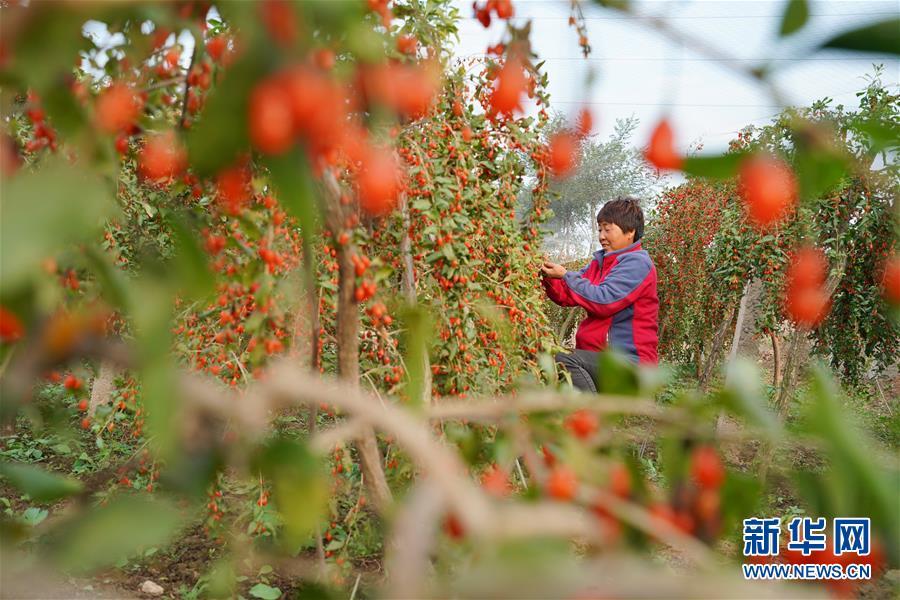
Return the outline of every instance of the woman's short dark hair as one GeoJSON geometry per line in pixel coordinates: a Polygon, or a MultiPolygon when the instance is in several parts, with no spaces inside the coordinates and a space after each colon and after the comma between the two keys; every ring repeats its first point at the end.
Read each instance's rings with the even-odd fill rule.
{"type": "Polygon", "coordinates": [[[625,233],[630,231],[634,231],[634,240],[635,242],[641,239],[644,229],[644,216],[638,199],[631,197],[619,197],[604,204],[597,215],[597,223],[604,222],[616,224],[625,233]]]}

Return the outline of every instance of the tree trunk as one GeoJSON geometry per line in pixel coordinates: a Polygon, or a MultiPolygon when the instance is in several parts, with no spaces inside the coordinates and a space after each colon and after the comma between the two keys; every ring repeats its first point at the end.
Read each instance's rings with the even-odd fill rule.
{"type": "MultiPolygon", "coordinates": [[[[775,404],[779,420],[784,423],[788,415],[790,395],[793,390],[797,374],[800,370],[802,359],[806,352],[805,343],[808,337],[808,330],[795,326],[790,337],[784,363],[784,367],[777,393],[775,404]]],[[[843,255],[839,263],[832,270],[825,284],[825,292],[829,297],[834,293],[843,277],[846,261],[846,255],[843,255]]],[[[775,446],[768,446],[762,450],[764,456],[761,462],[759,478],[764,482],[773,459],[775,450],[775,446]]]]}
{"type": "MultiPolygon", "coordinates": [[[[801,354],[802,342],[806,337],[806,331],[795,327],[789,338],[783,377],[776,396],[775,405],[779,421],[785,422],[788,411],[788,398],[790,391],[793,387],[793,376],[796,370],[796,364],[799,360],[799,355],[801,354]]],[[[764,483],[774,457],[775,445],[764,443],[760,451],[762,456],[759,472],[759,479],[764,483]]]]}
{"type": "Polygon", "coordinates": [[[774,330],[769,330],[769,335],[772,342],[773,352],[773,387],[777,390],[781,380],[781,351],[779,339],[774,330]]]}
{"type": "Polygon", "coordinates": [[[744,320],[746,315],[749,292],[751,284],[750,280],[745,282],[740,302],[729,355],[728,361],[731,362],[736,358],[738,351],[742,330],[744,320]]]}
{"type": "MultiPolygon", "coordinates": [[[[410,219],[406,194],[404,192],[400,199],[404,230],[400,248],[404,264],[404,270],[402,279],[404,293],[409,304],[415,307],[417,300],[414,266],[411,249],[411,241],[409,235],[410,219]]],[[[423,368],[422,406],[431,405],[432,397],[432,375],[429,355],[426,347],[422,357],[423,368]]]]}
{"type": "Polygon", "coordinates": [[[699,387],[701,392],[705,392],[719,359],[719,357],[724,348],[724,342],[727,332],[735,318],[736,309],[733,307],[726,312],[725,318],[722,321],[714,337],[709,351],[703,364],[700,374],[699,387]]]}
{"type": "Polygon", "coordinates": [[[88,408],[88,414],[92,416],[95,414],[97,408],[102,404],[109,404],[111,400],[114,389],[114,379],[117,371],[114,365],[105,360],[100,363],[97,377],[93,380],[88,408]]]}
{"type": "MultiPolygon", "coordinates": [[[[355,248],[352,244],[340,245],[336,247],[339,272],[337,320],[338,376],[352,386],[359,386],[359,314],[354,296],[355,286],[355,267],[351,258],[355,248]]],[[[374,430],[370,427],[365,427],[356,442],[363,477],[374,502],[379,509],[385,508],[392,501],[392,495],[386,480],[374,430]]],[[[343,229],[344,223],[340,201],[340,190],[337,182],[331,172],[326,172],[325,179],[332,197],[326,200],[325,207],[326,223],[331,231],[336,234],[343,229]]]]}
{"type": "MultiPolygon", "coordinates": [[[[776,404],[782,421],[788,412],[788,397],[795,383],[795,375],[799,369],[798,365],[804,350],[802,342],[806,340],[808,331],[795,327],[790,340],[781,381],[777,397],[776,404]]],[[[846,263],[846,256],[843,256],[837,266],[832,270],[825,284],[824,289],[827,296],[831,297],[842,280],[846,263]]]]}

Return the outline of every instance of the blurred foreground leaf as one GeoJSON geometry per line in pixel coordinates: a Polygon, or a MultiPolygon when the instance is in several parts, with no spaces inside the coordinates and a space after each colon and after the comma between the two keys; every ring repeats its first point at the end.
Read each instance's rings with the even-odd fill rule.
{"type": "MultiPolygon", "coordinates": [[[[834,498],[834,502],[830,504],[837,513],[828,516],[848,516],[871,517],[873,528],[880,536],[893,560],[900,558],[900,513],[897,509],[897,491],[900,487],[900,479],[896,472],[889,472],[878,466],[879,461],[873,459],[876,455],[874,442],[865,435],[839,403],[840,393],[828,370],[819,363],[813,366],[806,418],[807,425],[813,434],[820,438],[830,461],[830,469],[824,476],[826,488],[834,498]]],[[[807,488],[818,493],[824,489],[807,488]]]]}
{"type": "Polygon", "coordinates": [[[735,412],[749,419],[752,423],[761,427],[773,435],[780,433],[780,426],[776,417],[768,408],[761,384],[761,374],[757,366],[749,360],[740,357],[726,367],[726,384],[719,394],[721,402],[735,412]]]}
{"type": "Polygon", "coordinates": [[[199,176],[210,176],[233,161],[249,144],[246,121],[248,112],[249,96],[254,87],[256,80],[265,73],[265,65],[258,51],[251,47],[237,62],[228,69],[222,82],[210,93],[208,102],[199,120],[188,133],[187,144],[191,164],[199,176]]]}
{"type": "Polygon", "coordinates": [[[608,349],[600,353],[598,359],[598,392],[608,394],[636,395],[640,387],[637,365],[631,362],[621,353],[612,349],[608,349]]]}
{"type": "Polygon", "coordinates": [[[21,173],[10,179],[4,179],[0,195],[0,285],[8,292],[10,288],[20,285],[40,270],[41,261],[74,244],[90,238],[100,229],[103,219],[114,212],[115,206],[109,187],[98,178],[86,175],[87,170],[69,164],[60,158],[53,158],[34,171],[21,173]]]}
{"type": "Polygon", "coordinates": [[[798,151],[796,157],[796,171],[800,187],[802,199],[807,200],[818,198],[831,189],[847,174],[848,165],[844,157],[838,155],[832,148],[821,148],[809,147],[798,151]]]}
{"type": "Polygon", "coordinates": [[[214,280],[207,263],[207,257],[198,243],[197,238],[192,232],[188,224],[182,221],[182,215],[173,215],[170,222],[177,249],[177,254],[175,258],[175,273],[179,283],[179,287],[186,292],[189,298],[202,298],[214,290],[214,280]]]}
{"type": "Polygon", "coordinates": [[[317,238],[319,225],[315,194],[312,184],[312,177],[305,157],[298,151],[294,151],[281,156],[271,156],[266,158],[266,164],[272,177],[277,193],[278,200],[288,213],[298,219],[305,237],[312,239],[317,238]]]}
{"type": "Polygon", "coordinates": [[[63,569],[88,570],[115,563],[121,559],[129,557],[143,548],[154,546],[164,546],[180,529],[185,520],[173,503],[156,498],[144,496],[128,495],[112,499],[109,504],[91,511],[78,520],[64,526],[54,535],[50,552],[63,569]]]}
{"type": "MultiPolygon", "coordinates": [[[[23,30],[18,33],[12,54],[15,58],[15,69],[17,74],[32,87],[42,93],[53,88],[61,88],[60,79],[70,73],[73,60],[80,50],[89,48],[91,43],[82,35],[83,15],[78,15],[65,3],[34,2],[25,10],[29,11],[23,30]]],[[[4,2],[4,11],[15,9],[4,2]]]]}
{"type": "Polygon", "coordinates": [[[716,179],[726,179],[736,174],[741,161],[746,155],[742,153],[731,153],[718,156],[692,156],[686,157],[682,169],[686,174],[716,179]]]}
{"type": "Polygon", "coordinates": [[[6,462],[0,464],[0,474],[8,480],[14,487],[27,494],[36,502],[50,502],[80,492],[83,486],[79,481],[51,473],[37,466],[18,463],[6,462]]]}
{"type": "Polygon", "coordinates": [[[284,520],[284,540],[288,550],[294,550],[310,536],[316,525],[323,517],[329,496],[327,480],[318,459],[299,441],[283,438],[276,438],[261,449],[254,462],[254,468],[262,472],[265,478],[272,482],[274,503],[284,520]]]}
{"type": "Polygon", "coordinates": [[[829,40],[822,45],[823,48],[834,48],[877,53],[900,54],[900,18],[894,18],[845,32],[829,40]]]}
{"type": "Polygon", "coordinates": [[[786,36],[795,32],[804,26],[808,19],[809,15],[809,8],[806,0],[789,0],[785,8],[779,32],[780,36],[786,36]]]}

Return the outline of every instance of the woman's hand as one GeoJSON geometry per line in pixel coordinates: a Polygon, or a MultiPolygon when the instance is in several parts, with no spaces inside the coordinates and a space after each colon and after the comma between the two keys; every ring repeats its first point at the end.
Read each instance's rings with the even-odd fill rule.
{"type": "Polygon", "coordinates": [[[567,271],[566,268],[561,265],[545,260],[541,268],[542,275],[552,278],[562,278],[567,271]]]}

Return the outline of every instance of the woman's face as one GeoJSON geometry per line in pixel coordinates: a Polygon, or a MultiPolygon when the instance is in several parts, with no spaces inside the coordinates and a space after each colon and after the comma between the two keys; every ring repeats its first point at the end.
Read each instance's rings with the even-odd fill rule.
{"type": "Polygon", "coordinates": [[[619,250],[628,246],[634,242],[634,231],[625,234],[617,224],[601,221],[599,224],[599,240],[602,248],[606,251],[614,251],[619,250]]]}

